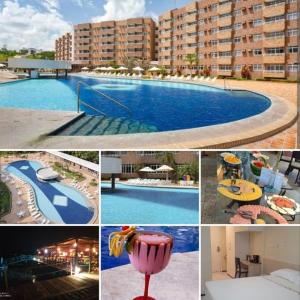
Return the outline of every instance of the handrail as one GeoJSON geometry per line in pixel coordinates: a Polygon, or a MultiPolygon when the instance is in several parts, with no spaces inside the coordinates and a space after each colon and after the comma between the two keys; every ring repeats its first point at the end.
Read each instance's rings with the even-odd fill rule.
{"type": "Polygon", "coordinates": [[[77,97],[78,95],[77,102],[77,111],[79,114],[80,110],[80,103],[82,103],[92,109],[104,115],[106,115],[106,114],[90,105],[80,99],[80,85],[84,85],[88,87],[88,88],[102,96],[112,102],[116,104],[125,110],[126,110],[129,115],[132,116],[132,113],[130,109],[125,105],[116,100],[109,96],[95,89],[86,83],[82,81],[78,81],[77,84],[77,97]]]}

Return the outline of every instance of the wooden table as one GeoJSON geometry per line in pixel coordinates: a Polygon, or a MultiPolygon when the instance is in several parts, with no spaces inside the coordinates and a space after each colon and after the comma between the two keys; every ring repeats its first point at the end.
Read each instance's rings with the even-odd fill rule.
{"type": "Polygon", "coordinates": [[[248,181],[241,179],[237,179],[234,185],[235,186],[239,186],[240,188],[240,193],[234,193],[229,190],[226,186],[230,187],[232,184],[232,180],[230,179],[226,179],[219,182],[219,186],[217,189],[219,193],[226,197],[231,199],[233,201],[226,208],[230,208],[234,205],[234,201],[238,202],[239,205],[249,204],[253,204],[254,201],[259,202],[256,204],[259,204],[260,199],[262,196],[262,189],[257,185],[249,181],[248,181]]]}
{"type": "Polygon", "coordinates": [[[248,277],[259,276],[261,276],[262,271],[261,270],[261,263],[253,263],[246,260],[242,260],[244,261],[241,261],[241,264],[247,267],[248,271],[248,277]]]}

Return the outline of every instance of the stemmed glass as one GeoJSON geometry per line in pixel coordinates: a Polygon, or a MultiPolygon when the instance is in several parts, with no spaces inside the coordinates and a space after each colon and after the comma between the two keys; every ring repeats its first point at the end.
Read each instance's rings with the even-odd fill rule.
{"type": "Polygon", "coordinates": [[[152,297],[148,296],[148,293],[150,278],[151,275],[158,273],[165,269],[169,262],[172,253],[173,243],[173,237],[165,233],[160,232],[148,231],[140,231],[135,233],[130,241],[130,249],[127,249],[130,261],[137,271],[145,274],[145,282],[144,295],[136,297],[132,300],[156,300],[152,297]]]}

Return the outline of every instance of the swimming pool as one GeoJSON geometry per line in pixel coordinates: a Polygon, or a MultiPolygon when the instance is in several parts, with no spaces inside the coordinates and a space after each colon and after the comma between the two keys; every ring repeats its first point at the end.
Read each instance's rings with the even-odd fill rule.
{"type": "MultiPolygon", "coordinates": [[[[164,232],[173,236],[174,240],[173,253],[182,253],[195,251],[199,251],[199,231],[198,227],[188,226],[173,227],[165,226],[149,226],[145,227],[138,227],[138,231],[146,230],[149,231],[160,231],[164,232]]],[[[108,238],[110,233],[114,231],[121,231],[120,227],[111,226],[107,227],[101,227],[101,269],[104,270],[123,265],[130,264],[129,260],[128,255],[126,251],[123,252],[121,256],[117,258],[109,256],[108,245],[108,238]]]]}
{"type": "Polygon", "coordinates": [[[101,205],[102,223],[105,224],[199,224],[199,193],[198,189],[184,189],[168,188],[146,187],[131,186],[122,184],[116,184],[116,190],[112,192],[106,189],[110,185],[107,183],[102,183],[102,190],[101,205]]]}
{"type": "MultiPolygon", "coordinates": [[[[126,118],[152,127],[154,131],[164,131],[195,128],[231,122],[247,118],[265,112],[271,105],[271,101],[262,95],[246,91],[226,91],[216,88],[190,84],[163,81],[97,78],[71,76],[67,79],[36,79],[10,83],[0,84],[0,107],[26,108],[30,109],[47,110],[75,111],[77,99],[76,88],[78,81],[82,81],[98,90],[128,106],[133,115],[128,116],[128,112],[82,85],[80,93],[81,99],[105,113],[108,117],[119,118],[126,118]]],[[[98,113],[83,105],[80,110],[85,111],[87,115],[94,115],[98,113]]]]}
{"type": "Polygon", "coordinates": [[[21,160],[10,163],[6,168],[8,172],[22,179],[32,186],[35,192],[36,197],[36,201],[40,211],[45,215],[45,217],[55,223],[80,224],[85,224],[90,222],[94,215],[93,208],[89,207],[88,200],[83,194],[71,187],[55,181],[49,182],[42,182],[37,179],[36,171],[43,166],[37,161],[21,160]]]}

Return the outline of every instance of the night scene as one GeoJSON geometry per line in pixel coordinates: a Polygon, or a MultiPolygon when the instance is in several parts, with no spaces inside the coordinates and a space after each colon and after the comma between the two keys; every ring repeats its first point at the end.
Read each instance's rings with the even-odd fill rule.
{"type": "Polygon", "coordinates": [[[9,226],[0,227],[1,244],[0,251],[0,298],[19,299],[99,299],[99,231],[98,227],[86,227],[50,226],[52,227],[30,226],[17,227],[9,226]]]}

